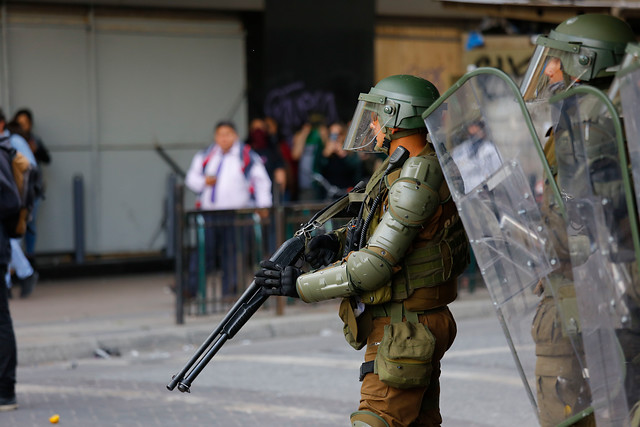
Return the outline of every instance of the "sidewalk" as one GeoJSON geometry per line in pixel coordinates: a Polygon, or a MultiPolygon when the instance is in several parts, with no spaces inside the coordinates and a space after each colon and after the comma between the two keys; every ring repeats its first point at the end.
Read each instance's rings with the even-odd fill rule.
{"type": "MultiPolygon", "coordinates": [[[[18,359],[21,366],[58,361],[92,357],[97,349],[116,350],[123,354],[135,350],[165,349],[181,349],[185,345],[200,346],[226,313],[203,316],[185,316],[185,325],[175,324],[175,299],[168,286],[173,280],[170,273],[110,277],[45,281],[38,284],[28,299],[12,298],[10,305],[18,347],[18,359]]],[[[268,302],[244,327],[235,339],[256,339],[317,333],[326,328],[341,330],[341,322],[337,315],[338,301],[331,301],[315,304],[296,303],[285,307],[285,316],[275,316],[275,303],[268,302]]],[[[456,319],[492,315],[493,308],[486,289],[480,288],[474,293],[461,292],[459,298],[450,307],[456,319]]]]}

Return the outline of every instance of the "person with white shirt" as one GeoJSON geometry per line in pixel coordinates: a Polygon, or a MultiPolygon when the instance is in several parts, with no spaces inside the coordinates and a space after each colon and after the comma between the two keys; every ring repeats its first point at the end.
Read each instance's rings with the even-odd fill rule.
{"type": "MultiPolygon", "coordinates": [[[[271,181],[260,156],[247,145],[240,141],[234,124],[229,121],[221,121],[215,126],[214,143],[194,156],[185,179],[185,186],[198,195],[197,208],[206,211],[214,211],[250,208],[262,209],[270,208],[272,204],[271,181]]],[[[235,235],[233,227],[227,226],[233,216],[226,217],[219,215],[205,215],[206,228],[205,245],[207,273],[212,269],[216,260],[216,253],[224,254],[219,258],[222,265],[222,285],[223,295],[232,295],[236,292],[235,243],[235,235]]],[[[190,272],[187,291],[189,296],[194,296],[197,285],[198,260],[195,252],[190,258],[190,272]]]]}
{"type": "Polygon", "coordinates": [[[271,181],[260,157],[248,146],[242,143],[239,139],[233,123],[226,121],[217,124],[215,130],[215,142],[206,149],[199,152],[195,155],[186,176],[185,183],[189,189],[199,195],[199,208],[205,210],[219,210],[249,208],[270,208],[272,203],[271,181]]]}
{"type": "Polygon", "coordinates": [[[464,193],[467,194],[491,174],[498,170],[502,164],[501,157],[495,146],[491,141],[487,139],[482,122],[477,122],[468,126],[467,130],[469,135],[468,139],[453,149],[451,156],[458,169],[464,184],[464,193]]]}

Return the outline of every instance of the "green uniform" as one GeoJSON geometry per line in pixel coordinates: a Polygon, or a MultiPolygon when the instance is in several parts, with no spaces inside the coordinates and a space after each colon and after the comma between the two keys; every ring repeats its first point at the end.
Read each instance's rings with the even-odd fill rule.
{"type": "MultiPolygon", "coordinates": [[[[305,301],[320,300],[323,296],[344,297],[339,313],[345,324],[345,337],[357,350],[367,345],[364,367],[373,365],[373,372],[364,376],[359,411],[353,414],[352,423],[363,418],[370,425],[440,425],[441,419],[438,408],[440,360],[455,338],[456,324],[446,305],[457,297],[457,277],[468,264],[469,250],[467,238],[432,148],[429,144],[419,156],[410,159],[402,169],[382,178],[387,162],[375,173],[367,186],[364,213],[366,217],[381,187],[383,201],[374,213],[368,231],[366,247],[349,254],[346,259],[324,269],[300,276],[297,282],[298,295],[305,301]],[[399,348],[395,334],[412,336],[414,349],[399,348]],[[391,376],[393,368],[406,372],[406,378],[391,376]],[[363,303],[365,312],[356,317],[354,308],[363,303]],[[385,354],[380,356],[377,349],[387,343],[385,354]],[[371,424],[376,418],[372,413],[383,419],[380,424],[371,424]],[[401,324],[393,329],[387,326],[391,324],[401,324]]],[[[346,243],[346,228],[337,232],[340,242],[346,243]]]]}
{"type": "Polygon", "coordinates": [[[342,297],[340,312],[347,341],[358,350],[366,345],[365,362],[361,368],[362,397],[359,409],[351,415],[352,427],[438,426],[441,422],[438,405],[440,360],[455,338],[456,325],[447,307],[457,296],[456,279],[469,262],[469,244],[433,148],[427,141],[426,127],[421,115],[440,96],[435,86],[425,79],[408,75],[395,75],[383,79],[367,93],[361,93],[345,140],[344,149],[367,152],[382,151],[388,154],[395,140],[396,148],[371,178],[365,190],[364,204],[354,226],[337,231],[333,236],[315,236],[309,244],[308,260],[316,266],[337,261],[326,267],[304,274],[299,269],[263,263],[263,269],[256,276],[256,282],[282,295],[297,296],[306,303],[342,297]],[[422,151],[412,157],[411,151],[423,146],[422,151]]]}

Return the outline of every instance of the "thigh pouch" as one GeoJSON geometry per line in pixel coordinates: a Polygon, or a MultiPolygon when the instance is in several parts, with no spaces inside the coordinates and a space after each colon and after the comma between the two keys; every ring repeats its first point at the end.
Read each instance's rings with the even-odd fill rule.
{"type": "Polygon", "coordinates": [[[389,386],[402,389],[417,387],[428,387],[432,371],[432,358],[435,347],[435,337],[427,327],[419,322],[417,313],[403,309],[403,303],[391,303],[391,323],[385,326],[383,338],[379,345],[374,365],[374,373],[378,374],[381,381],[389,386]],[[403,319],[403,311],[406,318],[406,323],[403,319]]]}

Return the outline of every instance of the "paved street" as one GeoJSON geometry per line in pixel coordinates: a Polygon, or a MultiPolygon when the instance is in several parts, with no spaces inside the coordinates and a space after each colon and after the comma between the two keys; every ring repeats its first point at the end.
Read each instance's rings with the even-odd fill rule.
{"type": "MultiPolygon", "coordinates": [[[[230,341],[194,383],[191,395],[166,391],[165,385],[194,352],[193,346],[176,347],[166,346],[144,351],[128,351],[119,357],[58,362],[20,368],[18,389],[19,410],[0,414],[0,425],[4,427],[46,426],[51,415],[60,414],[60,426],[237,426],[347,426],[349,413],[355,409],[359,395],[359,384],[356,377],[362,354],[351,349],[333,324],[313,336],[230,341]]],[[[443,362],[442,399],[444,426],[462,427],[517,426],[525,427],[537,425],[498,324],[493,315],[460,320],[458,338],[443,362]]]]}

